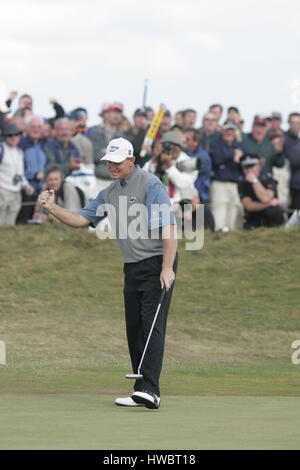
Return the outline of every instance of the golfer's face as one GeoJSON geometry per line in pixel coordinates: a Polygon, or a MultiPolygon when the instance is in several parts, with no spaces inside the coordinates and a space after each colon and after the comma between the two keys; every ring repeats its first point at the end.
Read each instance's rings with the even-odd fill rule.
{"type": "Polygon", "coordinates": [[[122,161],[124,162],[119,163],[115,163],[108,161],[107,164],[112,179],[119,179],[123,180],[127,179],[127,178],[133,170],[134,168],[134,159],[129,159],[129,158],[122,161]]]}

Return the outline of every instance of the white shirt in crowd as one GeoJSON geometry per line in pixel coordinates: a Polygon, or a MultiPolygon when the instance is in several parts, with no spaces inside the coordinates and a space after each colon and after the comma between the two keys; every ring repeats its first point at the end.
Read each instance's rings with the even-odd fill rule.
{"type": "Polygon", "coordinates": [[[1,143],[0,145],[3,146],[3,157],[0,163],[0,188],[10,191],[15,192],[20,192],[22,188],[28,185],[28,182],[24,175],[24,160],[23,151],[17,147],[13,147],[9,146],[5,143],[1,143]],[[16,175],[22,177],[15,185],[13,180],[16,175]]]}
{"type": "MultiPolygon", "coordinates": [[[[198,193],[194,185],[197,178],[198,172],[197,170],[190,172],[179,171],[176,167],[176,162],[181,162],[185,160],[190,158],[185,152],[181,151],[177,159],[172,161],[173,165],[169,168],[165,168],[165,172],[169,181],[173,184],[174,190],[173,197],[171,198],[171,202],[178,202],[184,199],[191,199],[197,195],[198,193]]],[[[143,165],[143,169],[151,173],[155,173],[156,168],[156,164],[150,160],[143,165]]]]}

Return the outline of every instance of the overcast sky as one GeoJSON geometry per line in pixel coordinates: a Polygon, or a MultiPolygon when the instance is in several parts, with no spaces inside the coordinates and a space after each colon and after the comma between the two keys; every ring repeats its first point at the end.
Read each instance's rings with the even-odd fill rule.
{"type": "Polygon", "coordinates": [[[0,94],[16,89],[21,94],[26,92],[33,96],[35,112],[46,117],[53,116],[53,111],[47,100],[53,96],[69,111],[78,105],[88,108],[90,125],[100,122],[97,114],[104,101],[122,101],[125,106],[125,114],[131,118],[134,109],[142,104],[144,81],[149,80],[147,104],[157,108],[160,102],[165,103],[172,113],[186,107],[194,107],[198,113],[198,125],[210,102],[221,102],[224,106],[235,105],[239,107],[248,128],[255,113],[267,113],[277,110],[281,111],[285,119],[290,111],[300,109],[300,63],[298,55],[300,40],[300,0],[207,0],[126,0],[80,0],[1,0],[0,60],[0,94]]]}

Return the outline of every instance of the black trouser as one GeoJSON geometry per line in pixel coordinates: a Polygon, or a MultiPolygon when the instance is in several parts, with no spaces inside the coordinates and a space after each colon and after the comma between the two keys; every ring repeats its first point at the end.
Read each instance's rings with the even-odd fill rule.
{"type": "Polygon", "coordinates": [[[291,189],[291,208],[299,210],[300,208],[300,190],[297,190],[291,189]]]}
{"type": "MultiPolygon", "coordinates": [[[[160,272],[161,274],[163,256],[160,255],[151,257],[136,263],[125,263],[124,268],[125,279],[124,292],[124,296],[127,337],[133,372],[137,373],[138,367],[153,321],[158,305],[161,293],[160,272]]],[[[149,390],[160,396],[159,383],[159,379],[162,367],[164,350],[166,328],[168,312],[171,300],[174,283],[165,296],[155,323],[141,369],[143,379],[136,380],[134,387],[135,391],[149,390]]],[[[177,267],[177,254],[172,268],[176,274],[177,267]]]]}
{"type": "Polygon", "coordinates": [[[264,226],[267,227],[274,227],[282,225],[284,222],[284,213],[283,209],[279,206],[269,207],[261,211],[253,212],[248,214],[246,221],[244,224],[244,229],[250,229],[264,226]]]}
{"type": "Polygon", "coordinates": [[[26,203],[28,204],[22,206],[16,220],[16,224],[27,224],[28,220],[32,219],[35,207],[35,204],[38,196],[36,195],[27,196],[24,190],[22,190],[22,203],[26,203]]]}

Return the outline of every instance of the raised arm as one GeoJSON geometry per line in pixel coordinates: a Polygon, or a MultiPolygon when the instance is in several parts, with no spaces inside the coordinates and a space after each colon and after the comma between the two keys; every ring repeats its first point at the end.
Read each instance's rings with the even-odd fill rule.
{"type": "Polygon", "coordinates": [[[55,194],[53,190],[48,191],[44,191],[40,194],[39,198],[39,202],[42,208],[46,210],[58,220],[63,223],[70,226],[77,228],[88,226],[90,222],[84,217],[79,214],[79,213],[62,208],[55,203],[55,194]]]}

